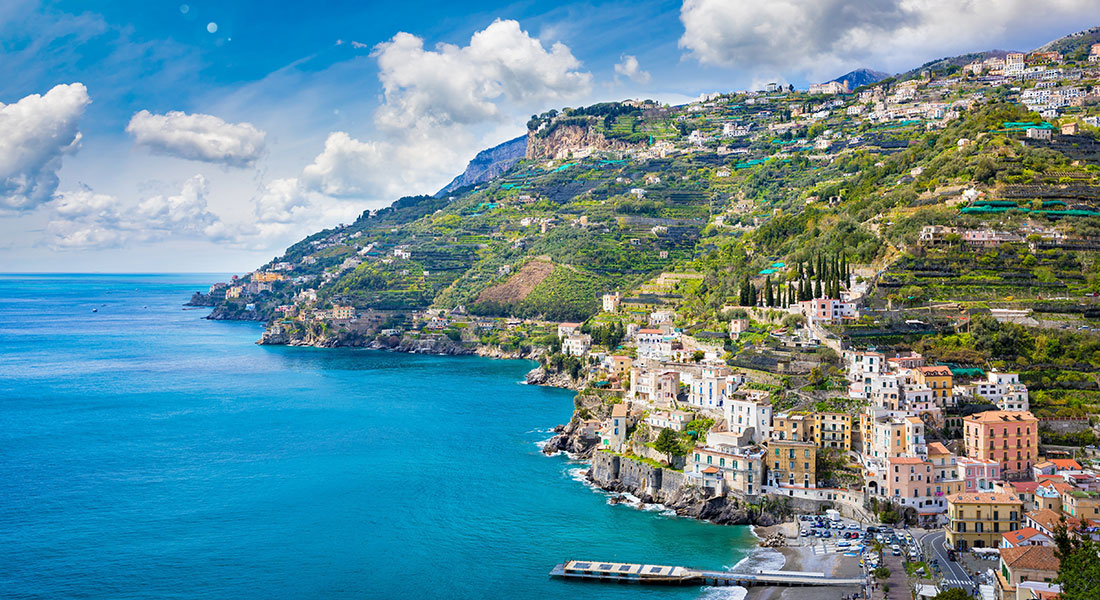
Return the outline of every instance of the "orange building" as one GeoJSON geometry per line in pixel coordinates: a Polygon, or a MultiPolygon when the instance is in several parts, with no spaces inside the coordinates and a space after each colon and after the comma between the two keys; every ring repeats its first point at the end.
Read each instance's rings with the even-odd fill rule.
{"type": "Polygon", "coordinates": [[[1038,444],[1038,421],[1030,412],[1018,411],[988,411],[968,416],[964,420],[964,442],[967,455],[972,458],[996,461],[1000,463],[1002,476],[1029,476],[1037,454],[1038,444]]]}

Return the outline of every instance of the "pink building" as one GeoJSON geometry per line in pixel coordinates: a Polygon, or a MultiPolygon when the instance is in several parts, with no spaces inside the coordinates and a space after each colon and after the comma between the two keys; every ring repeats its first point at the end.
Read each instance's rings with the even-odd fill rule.
{"type": "Polygon", "coordinates": [[[822,322],[831,323],[838,323],[848,319],[854,319],[858,317],[854,304],[835,299],[820,298],[799,303],[803,313],[811,324],[822,322]]]}
{"type": "Polygon", "coordinates": [[[958,457],[956,462],[959,478],[964,480],[964,490],[968,492],[989,491],[993,490],[993,482],[1000,479],[1001,471],[999,462],[994,460],[987,460],[964,457],[958,457]]]}

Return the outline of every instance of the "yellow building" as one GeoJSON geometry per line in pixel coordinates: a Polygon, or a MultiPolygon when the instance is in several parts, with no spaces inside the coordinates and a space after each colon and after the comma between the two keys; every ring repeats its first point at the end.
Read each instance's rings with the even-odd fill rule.
{"type": "Polygon", "coordinates": [[[286,278],[284,274],[273,272],[254,272],[251,277],[252,281],[257,282],[272,282],[284,280],[286,278]]]}
{"type": "Polygon", "coordinates": [[[346,306],[334,305],[331,311],[332,319],[350,319],[355,317],[355,308],[351,306],[346,306]]]}
{"type": "Polygon", "coordinates": [[[774,415],[772,422],[772,439],[784,441],[814,442],[815,419],[811,416],[802,414],[781,413],[774,415]]]}
{"type": "Polygon", "coordinates": [[[771,439],[768,444],[767,465],[769,469],[769,480],[776,485],[785,486],[796,486],[809,488],[816,487],[816,446],[810,441],[782,440],[771,439]]]}
{"type": "Polygon", "coordinates": [[[609,373],[625,378],[629,377],[630,372],[633,365],[633,361],[631,357],[623,355],[612,355],[608,357],[609,373]]]}
{"type": "Polygon", "coordinates": [[[968,416],[964,419],[964,441],[967,457],[1000,462],[1002,477],[1009,475],[1030,475],[1038,451],[1038,421],[1029,411],[988,411],[968,416]]]}
{"type": "Polygon", "coordinates": [[[1100,520],[1100,492],[1073,489],[1065,491],[1061,494],[1062,506],[1062,511],[1068,515],[1082,521],[1091,520],[1100,520]]]}
{"type": "Polygon", "coordinates": [[[914,369],[915,379],[917,384],[926,386],[931,389],[934,403],[941,407],[950,402],[951,402],[953,391],[953,378],[950,369],[945,366],[925,366],[914,369]]]}
{"type": "Polygon", "coordinates": [[[946,528],[946,541],[952,547],[961,550],[972,548],[994,548],[999,547],[1002,534],[1019,529],[1023,519],[1022,502],[1018,497],[1009,493],[979,492],[981,493],[956,493],[948,496],[948,524],[946,528]]]}
{"type": "Polygon", "coordinates": [[[852,436],[852,415],[847,413],[825,412],[813,414],[815,425],[813,433],[814,441],[819,448],[834,448],[846,451],[851,448],[852,436]]]}

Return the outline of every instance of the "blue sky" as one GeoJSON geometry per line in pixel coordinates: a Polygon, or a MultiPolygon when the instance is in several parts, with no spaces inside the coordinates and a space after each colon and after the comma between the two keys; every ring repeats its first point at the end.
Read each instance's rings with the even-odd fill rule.
{"type": "Polygon", "coordinates": [[[528,115],[549,109],[638,96],[679,103],[705,92],[746,89],[774,79],[801,87],[863,66],[896,73],[941,56],[992,48],[1028,49],[1065,34],[1095,25],[1099,0],[1051,0],[1040,13],[1022,0],[770,0],[462,3],[421,0],[401,3],[347,2],[8,2],[0,8],[0,271],[239,271],[253,268],[314,229],[352,220],[363,210],[383,206],[402,194],[432,193],[456,174],[477,151],[523,133],[528,115]]]}

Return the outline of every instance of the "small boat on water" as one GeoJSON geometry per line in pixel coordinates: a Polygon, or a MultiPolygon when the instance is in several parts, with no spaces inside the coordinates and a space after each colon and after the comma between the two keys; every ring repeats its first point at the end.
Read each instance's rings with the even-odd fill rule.
{"type": "Polygon", "coordinates": [[[92,311],[93,313],[98,312],[98,308],[93,308],[92,311]]]}

